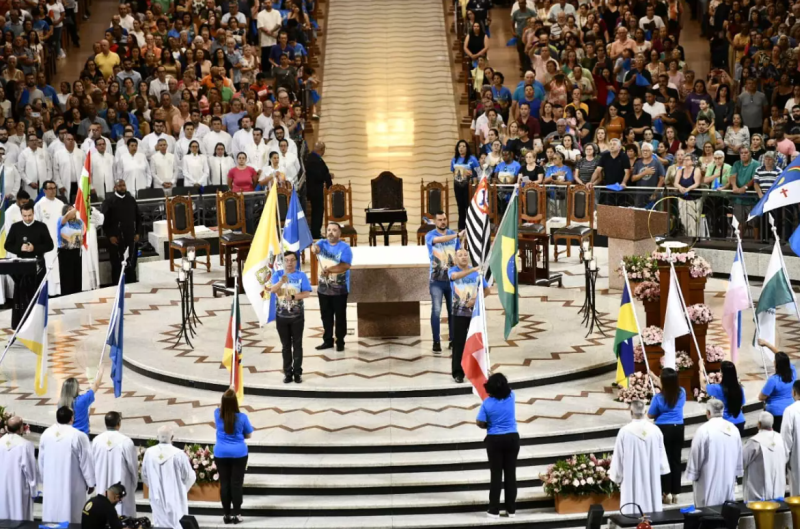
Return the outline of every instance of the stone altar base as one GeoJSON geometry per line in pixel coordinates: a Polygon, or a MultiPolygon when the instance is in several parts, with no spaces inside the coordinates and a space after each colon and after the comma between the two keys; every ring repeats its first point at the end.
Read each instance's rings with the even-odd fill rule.
{"type": "Polygon", "coordinates": [[[406,302],[357,303],[358,337],[390,338],[408,336],[421,336],[420,313],[420,302],[406,302]]]}
{"type": "Polygon", "coordinates": [[[615,289],[622,290],[624,285],[624,278],[616,271],[622,261],[623,257],[631,255],[644,255],[649,254],[656,249],[656,245],[653,239],[644,239],[636,241],[630,240],[609,238],[608,243],[608,267],[609,289],[615,289]]]}

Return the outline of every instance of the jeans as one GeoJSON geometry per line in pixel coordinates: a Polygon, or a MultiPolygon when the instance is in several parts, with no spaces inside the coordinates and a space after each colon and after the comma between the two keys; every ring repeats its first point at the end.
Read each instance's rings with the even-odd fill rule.
{"type": "Polygon", "coordinates": [[[431,326],[434,342],[441,342],[440,331],[440,322],[443,296],[446,300],[446,305],[448,317],[448,335],[450,340],[452,340],[452,317],[451,313],[452,307],[452,291],[449,281],[431,281],[429,287],[432,302],[431,313],[431,326]]]}
{"type": "Polygon", "coordinates": [[[59,57],[62,47],[62,40],[63,26],[54,28],[54,32],[52,37],[55,50],[56,58],[60,58],[59,57]]]}
{"type": "Polygon", "coordinates": [[[324,295],[319,295],[320,310],[324,330],[323,335],[323,340],[325,344],[333,344],[334,324],[335,322],[335,327],[336,345],[343,347],[347,329],[346,311],[348,294],[336,295],[324,295]]]}
{"type": "Polygon", "coordinates": [[[663,434],[665,450],[670,468],[670,473],[661,476],[662,494],[671,494],[676,495],[681,493],[681,476],[682,472],[681,453],[684,441],[684,424],[659,424],[658,427],[663,434]]]}
{"type": "Polygon", "coordinates": [[[215,461],[219,475],[221,500],[222,505],[225,516],[235,516],[241,514],[241,508],[243,501],[243,483],[248,459],[248,455],[240,458],[216,458],[215,461]],[[233,503],[233,509],[230,508],[233,503]]]}
{"type": "Polygon", "coordinates": [[[458,214],[458,231],[460,232],[466,228],[467,213],[469,205],[469,187],[468,183],[463,185],[461,184],[455,183],[453,187],[457,204],[458,214]]]}
{"type": "Polygon", "coordinates": [[[302,370],[303,352],[302,343],[304,324],[304,317],[296,318],[276,318],[276,327],[282,344],[283,370],[286,375],[302,375],[302,370]]]}
{"type": "Polygon", "coordinates": [[[470,325],[471,317],[463,316],[454,316],[452,319],[452,329],[451,340],[453,343],[451,369],[451,373],[454,378],[460,377],[464,378],[464,373],[461,365],[464,346],[470,325]]]}
{"type": "Polygon", "coordinates": [[[516,475],[517,458],[520,447],[520,438],[518,433],[487,435],[485,439],[491,474],[489,501],[489,513],[499,514],[500,492],[503,484],[505,491],[505,502],[506,512],[511,514],[515,513],[515,503],[517,494],[516,475]]]}

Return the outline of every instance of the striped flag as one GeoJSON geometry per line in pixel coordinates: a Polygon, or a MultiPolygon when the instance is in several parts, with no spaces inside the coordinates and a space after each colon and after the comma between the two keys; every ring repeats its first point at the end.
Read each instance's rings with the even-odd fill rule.
{"type": "Polygon", "coordinates": [[[35,373],[35,393],[40,396],[47,393],[48,334],[48,286],[46,282],[40,288],[38,297],[27,318],[22,324],[17,336],[17,340],[38,356],[35,373]]]}
{"type": "Polygon", "coordinates": [[[85,229],[83,235],[83,244],[84,248],[88,249],[87,235],[89,228],[89,214],[90,204],[91,182],[91,151],[86,156],[84,166],[81,172],[77,193],[74,206],[77,210],[78,216],[83,222],[85,229]]]}
{"type": "Polygon", "coordinates": [[[473,392],[484,401],[488,395],[484,387],[489,375],[489,360],[488,337],[486,331],[486,319],[483,286],[483,282],[481,278],[478,282],[478,291],[473,309],[467,336],[464,347],[461,365],[464,373],[473,386],[473,392]]]}
{"type": "Polygon", "coordinates": [[[242,404],[244,395],[243,374],[240,330],[241,332],[240,316],[238,296],[238,280],[235,285],[231,311],[231,316],[227,333],[223,361],[223,365],[230,371],[230,385],[236,392],[238,403],[242,404]]]}
{"type": "Polygon", "coordinates": [[[474,192],[468,211],[466,224],[468,247],[473,266],[480,266],[487,261],[489,252],[490,238],[489,199],[489,185],[486,176],[483,176],[474,192]]]}

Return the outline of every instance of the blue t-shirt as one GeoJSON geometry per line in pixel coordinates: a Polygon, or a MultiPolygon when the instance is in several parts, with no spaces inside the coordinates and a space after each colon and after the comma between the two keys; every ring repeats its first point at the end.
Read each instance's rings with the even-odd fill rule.
{"type": "Polygon", "coordinates": [[[247,415],[243,413],[237,413],[234,428],[234,434],[227,434],[225,431],[224,422],[220,415],[220,410],[218,407],[214,412],[216,432],[216,443],[214,447],[214,454],[215,458],[240,458],[248,455],[248,448],[245,442],[245,435],[251,434],[254,430],[247,415]]]}
{"type": "Polygon", "coordinates": [[[502,400],[490,397],[483,401],[476,420],[488,423],[487,433],[490,435],[500,435],[518,432],[515,414],[515,395],[513,390],[508,397],[502,400]]]}
{"type": "MultiPolygon", "coordinates": [[[[728,421],[734,424],[738,424],[746,421],[744,415],[741,411],[737,417],[732,417],[729,412],[728,408],[728,404],[724,396],[723,387],[719,384],[708,384],[706,390],[707,394],[711,397],[715,398],[723,402],[724,408],[723,418],[728,421]]],[[[744,390],[742,387],[742,406],[745,402],[745,397],[744,390]]]]}
{"type": "Polygon", "coordinates": [[[521,170],[520,164],[516,161],[508,163],[501,161],[495,168],[494,173],[497,177],[497,181],[502,184],[512,184],[516,183],[519,174],[521,170]]]}
{"type": "Polygon", "coordinates": [[[430,263],[430,281],[449,281],[448,272],[449,268],[455,265],[455,253],[460,247],[460,240],[456,237],[446,242],[442,242],[434,244],[433,240],[438,237],[449,235],[456,235],[455,231],[448,229],[444,235],[439,232],[437,228],[426,234],[425,240],[428,251],[430,263]]]}
{"type": "Polygon", "coordinates": [[[766,401],[766,411],[770,413],[774,416],[782,416],[786,407],[793,403],[792,388],[797,375],[794,365],[791,365],[792,377],[792,381],[787,383],[782,381],[781,377],[776,374],[769,377],[761,392],[764,395],[768,397],[766,401]]]}
{"type": "Polygon", "coordinates": [[[450,268],[448,274],[450,278],[453,298],[452,304],[454,316],[471,317],[473,307],[468,305],[469,301],[477,296],[479,280],[483,280],[483,287],[487,289],[488,283],[481,276],[478,272],[473,272],[455,281],[452,277],[454,273],[463,271],[456,265],[450,268]]]}
{"type": "Polygon", "coordinates": [[[85,393],[77,396],[73,403],[74,420],[73,427],[89,435],[89,409],[95,400],[95,395],[93,390],[90,390],[85,393]]]}
{"type": "Polygon", "coordinates": [[[684,388],[679,388],[679,395],[674,407],[669,407],[663,395],[659,393],[652,400],[648,413],[651,417],[655,417],[655,424],[684,424],[684,418],[683,411],[686,400],[686,394],[684,388]]]}
{"type": "MultiPolygon", "coordinates": [[[[542,83],[535,79],[533,86],[534,90],[534,98],[540,102],[545,99],[546,92],[542,83]]],[[[525,98],[525,89],[526,85],[524,80],[520,81],[515,90],[513,96],[513,100],[517,102],[522,102],[525,98]]]]}
{"type": "Polygon", "coordinates": [[[469,158],[459,157],[458,158],[454,157],[451,161],[451,166],[450,170],[454,173],[454,179],[457,184],[466,184],[469,180],[469,178],[477,177],[480,167],[478,160],[473,156],[469,156],[469,158]],[[471,172],[472,175],[468,176],[465,171],[468,168],[471,172]]]}
{"type": "MultiPolygon", "coordinates": [[[[324,267],[329,268],[344,262],[344,263],[352,264],[352,251],[349,245],[345,242],[341,240],[335,245],[331,245],[325,238],[316,243],[320,250],[318,256],[320,268],[324,267]]],[[[336,274],[328,274],[327,277],[320,274],[318,284],[318,294],[325,295],[340,295],[349,293],[350,283],[350,270],[336,274]]]]}
{"type": "Polygon", "coordinates": [[[547,168],[545,174],[546,178],[551,178],[557,181],[564,181],[571,182],[574,180],[572,170],[568,166],[564,165],[560,166],[552,165],[547,168]],[[561,178],[561,175],[556,173],[563,173],[563,178],[561,178]]]}
{"type": "Polygon", "coordinates": [[[272,276],[271,283],[276,285],[285,274],[288,278],[286,285],[276,293],[277,302],[276,307],[276,317],[283,319],[298,319],[304,316],[304,302],[302,299],[292,300],[291,296],[296,295],[302,292],[310,292],[312,289],[308,278],[305,273],[299,270],[287,275],[285,270],[279,270],[272,276]]]}
{"type": "Polygon", "coordinates": [[[512,95],[509,89],[503,86],[499,90],[494,86],[492,86],[491,89],[493,97],[495,101],[500,102],[506,103],[510,105],[512,99],[512,95]]]}
{"type": "Polygon", "coordinates": [[[239,113],[228,113],[223,115],[221,119],[222,123],[226,128],[228,133],[232,136],[240,129],[239,122],[241,118],[248,114],[247,112],[243,111],[239,113]]]}

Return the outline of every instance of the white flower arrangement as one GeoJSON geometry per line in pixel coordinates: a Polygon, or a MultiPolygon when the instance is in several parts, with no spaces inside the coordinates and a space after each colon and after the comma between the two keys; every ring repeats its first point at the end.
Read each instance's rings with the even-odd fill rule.
{"type": "MultiPolygon", "coordinates": [[[[630,403],[637,400],[648,402],[653,398],[653,391],[647,374],[639,372],[634,372],[629,378],[629,384],[627,388],[620,388],[615,400],[619,402],[630,403]]],[[[657,393],[660,392],[658,388],[655,388],[657,393]]]]}
{"type": "Polygon", "coordinates": [[[721,362],[725,360],[725,353],[723,348],[719,345],[707,344],[706,347],[706,353],[705,358],[707,362],[721,362]]]}
{"type": "MultiPolygon", "coordinates": [[[[710,397],[705,390],[702,390],[698,388],[694,388],[693,392],[695,396],[695,400],[700,403],[708,401],[710,397]]],[[[722,376],[720,372],[713,372],[708,374],[707,384],[719,384],[722,380],[722,376]]]]}
{"type": "Polygon", "coordinates": [[[687,308],[687,312],[692,323],[697,325],[702,324],[707,324],[714,320],[713,313],[708,305],[701,303],[699,304],[689,305],[687,308]]]}
{"type": "Polygon", "coordinates": [[[196,473],[197,477],[196,483],[200,484],[209,483],[214,483],[219,481],[219,477],[213,453],[213,449],[207,446],[203,447],[197,444],[185,446],[184,451],[189,458],[196,473]]]}
{"type": "Polygon", "coordinates": [[[646,345],[658,345],[662,343],[663,339],[663,331],[660,327],[654,326],[650,326],[645,328],[642,332],[642,336],[643,340],[646,345]]]}
{"type": "MultiPolygon", "coordinates": [[[[683,371],[688,370],[692,368],[694,364],[688,352],[682,351],[678,351],[676,354],[676,371],[683,371]]],[[[660,364],[663,369],[664,363],[664,357],[662,356],[660,360],[660,364]]]]}
{"type": "Polygon", "coordinates": [[[618,491],[619,487],[607,476],[611,465],[611,458],[609,454],[604,454],[602,458],[598,458],[593,454],[577,454],[565,460],[560,460],[549,466],[546,472],[539,475],[544,487],[545,494],[552,497],[557,494],[582,496],[592,494],[603,494],[610,495],[618,491]]]}

